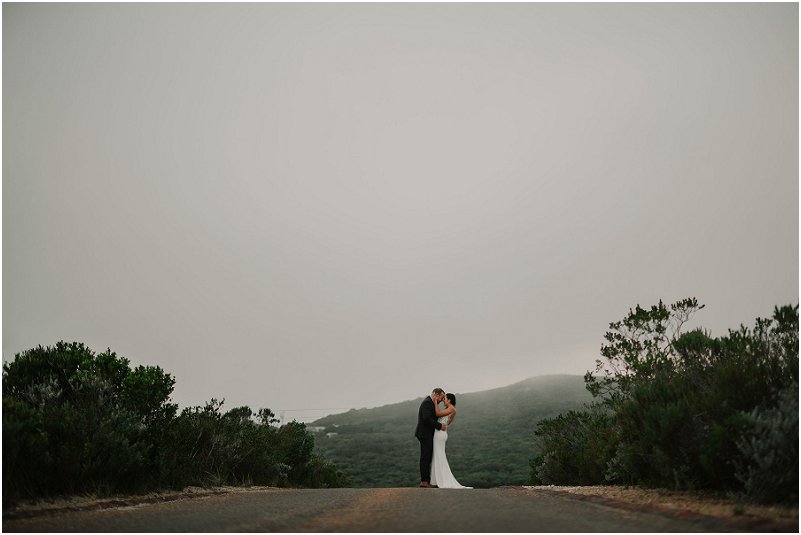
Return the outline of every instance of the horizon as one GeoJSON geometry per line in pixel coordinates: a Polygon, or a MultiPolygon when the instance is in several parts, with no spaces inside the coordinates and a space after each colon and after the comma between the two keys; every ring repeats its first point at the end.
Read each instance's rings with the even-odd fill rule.
{"type": "MultiPolygon", "coordinates": [[[[482,390],[462,392],[445,390],[459,395],[467,395],[488,392],[495,390],[499,390],[534,379],[549,377],[583,377],[583,374],[553,373],[542,374],[526,378],[503,386],[493,387],[482,390]]],[[[345,409],[336,409],[342,411],[326,414],[312,419],[308,422],[298,421],[304,423],[312,423],[317,420],[333,415],[342,414],[352,411],[373,410],[388,406],[397,405],[416,401],[425,398],[427,395],[421,395],[416,397],[369,407],[353,407],[345,409]]]]}

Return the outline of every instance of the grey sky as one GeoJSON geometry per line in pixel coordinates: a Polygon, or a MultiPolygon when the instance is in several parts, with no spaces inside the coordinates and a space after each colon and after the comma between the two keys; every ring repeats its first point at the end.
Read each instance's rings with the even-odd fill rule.
{"type": "Polygon", "coordinates": [[[174,399],[184,406],[224,397],[228,407],[313,408],[374,406],[421,396],[437,384],[458,393],[496,387],[542,373],[582,373],[592,367],[608,323],[621,318],[631,306],[696,296],[707,305],[696,320],[717,335],[798,299],[798,4],[685,4],[3,4],[3,357],[63,339],[82,341],[98,351],[110,347],[136,364],[158,364],[178,378],[174,399]]]}

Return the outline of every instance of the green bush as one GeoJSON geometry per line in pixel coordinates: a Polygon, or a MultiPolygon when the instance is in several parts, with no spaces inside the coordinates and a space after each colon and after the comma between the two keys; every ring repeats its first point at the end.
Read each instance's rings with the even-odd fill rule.
{"type": "Polygon", "coordinates": [[[682,327],[704,306],[689,298],[668,307],[661,302],[647,310],[637,306],[622,321],[611,323],[595,370],[585,375],[586,387],[606,410],[603,419],[594,420],[589,412],[568,414],[540,423],[537,433],[541,438],[539,453],[532,461],[532,481],[578,484],[606,482],[689,489],[700,488],[745,493],[758,499],[774,500],[798,485],[798,451],[797,402],[793,410],[786,392],[798,389],[798,306],[776,307],[772,319],[757,319],[752,330],[742,326],[717,339],[700,329],[682,333],[682,327]],[[771,493],[768,488],[772,480],[782,490],[771,493]]]}
{"type": "Polygon", "coordinates": [[[176,381],[158,367],[142,366],[131,369],[127,360],[110,351],[97,355],[83,344],[59,342],[53,347],[39,347],[16,355],[15,360],[3,365],[3,504],[25,499],[76,493],[106,494],[198,485],[246,484],[316,486],[342,486],[349,483],[343,474],[321,457],[313,455],[313,437],[302,424],[292,423],[276,428],[273,412],[262,408],[255,417],[248,406],[221,412],[222,402],[213,399],[203,407],[187,408],[177,415],[177,406],[169,401],[176,381]]]}
{"type": "Polygon", "coordinates": [[[742,483],[744,492],[748,497],[761,502],[777,502],[798,503],[798,445],[799,427],[798,384],[785,388],[779,393],[775,404],[757,408],[747,414],[751,429],[737,441],[738,448],[742,455],[742,460],[738,465],[736,476],[742,483]]]}
{"type": "MultiPolygon", "coordinates": [[[[148,477],[150,443],[146,439],[147,428],[141,417],[140,411],[167,410],[167,399],[152,399],[152,405],[143,404],[138,408],[126,402],[124,381],[129,374],[128,361],[109,351],[96,355],[83,344],[58,342],[54,348],[39,347],[18,355],[15,360],[3,365],[4,503],[24,497],[83,492],[98,489],[108,492],[141,488],[148,477]]],[[[156,367],[147,372],[161,377],[169,383],[172,379],[156,367]]]]}
{"type": "Polygon", "coordinates": [[[614,451],[618,441],[610,415],[599,408],[595,407],[587,411],[571,411],[539,422],[535,434],[541,440],[540,455],[531,461],[530,484],[553,484],[590,485],[603,483],[607,463],[614,451]]]}

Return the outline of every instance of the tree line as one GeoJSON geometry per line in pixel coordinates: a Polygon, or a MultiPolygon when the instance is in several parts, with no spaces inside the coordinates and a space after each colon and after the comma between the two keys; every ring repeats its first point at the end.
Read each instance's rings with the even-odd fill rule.
{"type": "Polygon", "coordinates": [[[573,410],[537,423],[538,454],[531,460],[531,484],[591,485],[596,484],[626,484],[677,489],[710,489],[763,502],[796,502],[798,498],[798,305],[776,307],[771,319],[757,319],[753,328],[741,327],[715,339],[702,327],[684,332],[685,325],[702,306],[692,297],[667,306],[661,302],[647,310],[638,306],[620,321],[611,323],[594,370],[585,374],[585,385],[595,399],[582,410],[573,410]]]}
{"type": "Polygon", "coordinates": [[[129,361],[109,350],[97,354],[81,343],[58,342],[54,347],[38,347],[16,355],[14,360],[3,364],[3,506],[20,500],[83,493],[103,495],[183,488],[187,486],[248,485],[329,487],[348,486],[348,478],[331,463],[314,451],[314,436],[300,423],[292,422],[279,426],[273,412],[264,408],[254,413],[247,405],[223,411],[223,402],[213,398],[206,405],[179,410],[170,399],[176,380],[157,366],[130,366],[129,361]]]}

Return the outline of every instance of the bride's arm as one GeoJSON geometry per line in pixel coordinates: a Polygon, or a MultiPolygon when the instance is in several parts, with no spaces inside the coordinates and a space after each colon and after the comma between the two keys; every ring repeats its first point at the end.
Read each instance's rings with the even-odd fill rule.
{"type": "Polygon", "coordinates": [[[455,412],[455,410],[453,406],[448,406],[444,409],[440,411],[437,403],[435,406],[435,412],[437,417],[438,417],[451,414],[455,412]]]}

